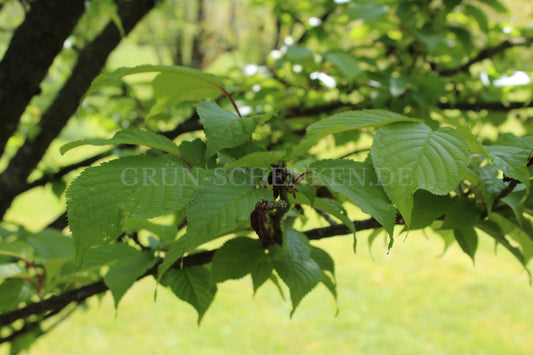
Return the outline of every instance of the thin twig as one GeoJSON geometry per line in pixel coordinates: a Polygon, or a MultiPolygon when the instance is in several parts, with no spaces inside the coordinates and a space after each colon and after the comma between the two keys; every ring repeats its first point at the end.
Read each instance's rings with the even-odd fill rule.
{"type": "Polygon", "coordinates": [[[495,55],[501,53],[510,48],[521,46],[530,46],[533,42],[533,38],[517,38],[506,40],[499,44],[495,46],[486,48],[480,51],[477,55],[458,67],[449,69],[436,70],[439,76],[451,76],[460,72],[467,72],[472,65],[481,61],[492,58],[495,55]]]}

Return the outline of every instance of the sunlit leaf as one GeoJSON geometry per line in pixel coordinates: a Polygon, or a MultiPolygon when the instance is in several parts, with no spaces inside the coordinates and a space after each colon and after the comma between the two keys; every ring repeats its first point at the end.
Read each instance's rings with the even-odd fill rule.
{"type": "Polygon", "coordinates": [[[410,121],[418,121],[398,114],[383,110],[362,110],[360,111],[349,111],[339,113],[321,120],[308,126],[306,130],[306,136],[291,152],[287,160],[293,159],[304,153],[320,139],[330,134],[371,127],[378,127],[395,122],[410,121]]]}
{"type": "Polygon", "coordinates": [[[187,207],[187,214],[188,226],[187,233],[172,244],[168,251],[164,261],[159,268],[159,275],[162,276],[164,272],[186,252],[194,248],[242,226],[250,226],[250,215],[254,208],[256,203],[263,198],[268,199],[273,197],[266,189],[257,189],[254,184],[250,184],[250,177],[242,172],[233,170],[227,172],[222,170],[206,176],[210,181],[198,194],[194,200],[187,207]]]}
{"type": "Polygon", "coordinates": [[[142,145],[158,149],[178,156],[180,153],[177,146],[169,139],[161,135],[151,132],[134,128],[129,128],[117,132],[111,139],[96,138],[80,140],[71,142],[64,145],[60,148],[61,154],[63,154],[72,149],[80,146],[87,145],[101,146],[104,145],[116,145],[123,144],[142,145]]]}
{"type": "Polygon", "coordinates": [[[418,189],[424,189],[434,194],[443,195],[448,193],[455,188],[463,177],[469,158],[469,152],[468,145],[458,132],[448,126],[435,131],[426,125],[414,123],[398,123],[382,127],[375,136],[371,151],[372,159],[384,189],[388,196],[397,206],[408,226],[411,222],[411,214],[413,203],[413,193],[418,189]]]}
{"type": "Polygon", "coordinates": [[[88,96],[106,86],[119,84],[123,77],[135,74],[146,73],[160,73],[153,81],[154,93],[157,98],[174,97],[173,104],[176,104],[182,101],[199,101],[207,99],[214,99],[223,94],[223,84],[221,80],[215,76],[192,68],[176,66],[152,65],[142,65],[137,67],[127,68],[119,68],[110,73],[105,73],[98,76],[92,83],[87,93],[88,96]]]}
{"type": "Polygon", "coordinates": [[[311,251],[308,239],[301,233],[291,229],[287,229],[285,233],[284,248],[274,256],[274,267],[277,272],[283,281],[289,288],[292,304],[291,317],[304,296],[310,292],[322,279],[322,273],[320,268],[316,261],[311,258],[311,251]]]}
{"type": "Polygon", "coordinates": [[[239,117],[233,113],[222,109],[215,103],[208,100],[197,105],[197,110],[199,115],[202,120],[204,126],[207,139],[207,146],[206,157],[210,157],[221,149],[235,147],[247,141],[252,135],[259,124],[269,119],[271,115],[260,115],[244,117],[239,117]]]}
{"type": "Polygon", "coordinates": [[[371,215],[392,235],[395,222],[396,211],[381,186],[379,186],[377,176],[371,164],[368,162],[363,163],[346,160],[324,160],[313,163],[310,167],[313,169],[313,179],[316,179],[332,190],[340,193],[345,196],[352,202],[359,207],[362,211],[371,215]]]}
{"type": "Polygon", "coordinates": [[[182,269],[172,269],[167,272],[161,283],[171,289],[176,296],[192,305],[196,310],[198,314],[198,323],[200,323],[203,317],[213,300],[217,289],[215,284],[211,283],[211,276],[209,270],[204,266],[195,266],[182,269]]]}
{"type": "Polygon", "coordinates": [[[454,229],[454,234],[455,238],[463,251],[468,255],[469,255],[473,262],[475,262],[475,254],[477,250],[478,242],[478,237],[476,232],[473,227],[466,227],[462,228],[454,229]]]}
{"type": "Polygon", "coordinates": [[[262,246],[260,240],[244,237],[239,237],[228,241],[220,248],[215,253],[212,264],[212,271],[214,282],[221,282],[230,279],[238,279],[243,277],[254,270],[261,259],[265,254],[265,250],[262,246]]]}
{"type": "Polygon", "coordinates": [[[89,248],[110,242],[120,235],[128,218],[150,218],[170,213],[175,211],[182,207],[193,198],[202,181],[190,176],[190,171],[184,169],[181,163],[162,157],[151,157],[136,156],[122,158],[86,169],[71,183],[66,193],[68,217],[76,250],[76,262],[79,267],[89,248]]]}
{"type": "Polygon", "coordinates": [[[111,291],[115,304],[115,308],[118,308],[118,305],[121,299],[128,289],[133,285],[135,281],[153,266],[154,266],[157,260],[150,252],[137,252],[118,259],[116,263],[112,265],[106,274],[104,281],[111,291]]]}

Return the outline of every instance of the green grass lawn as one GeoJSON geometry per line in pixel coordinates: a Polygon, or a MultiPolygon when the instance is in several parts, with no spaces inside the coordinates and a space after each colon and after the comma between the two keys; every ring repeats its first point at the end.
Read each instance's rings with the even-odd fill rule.
{"type": "Polygon", "coordinates": [[[350,237],[338,237],[316,243],[331,253],[336,260],[340,313],[335,317],[335,305],[331,296],[321,285],[303,300],[295,315],[290,319],[290,303],[283,300],[273,284],[266,284],[253,298],[250,277],[221,284],[217,297],[200,326],[196,326],[196,314],[193,308],[177,299],[167,289],[159,288],[157,303],[153,301],[154,281],[145,280],[134,286],[122,301],[116,314],[110,294],[106,294],[101,301],[92,300],[89,310],[80,310],[37,342],[29,354],[168,354],[172,353],[231,354],[243,353],[286,354],[515,354],[530,354],[533,347],[533,290],[520,266],[502,249],[495,256],[492,244],[484,237],[474,266],[455,244],[441,258],[442,242],[436,238],[427,239],[422,234],[410,233],[408,237],[398,237],[394,248],[388,256],[382,243],[377,240],[373,248],[374,261],[366,246],[364,233],[360,233],[359,254],[353,255],[350,237]]]}

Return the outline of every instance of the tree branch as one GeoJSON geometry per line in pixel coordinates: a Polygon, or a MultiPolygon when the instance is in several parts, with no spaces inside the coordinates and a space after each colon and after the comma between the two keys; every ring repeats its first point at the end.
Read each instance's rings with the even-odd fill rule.
{"type": "Polygon", "coordinates": [[[509,101],[511,102],[475,102],[471,103],[467,102],[447,103],[438,103],[438,107],[445,110],[450,109],[464,110],[477,111],[487,110],[488,111],[507,111],[516,109],[520,109],[529,108],[533,107],[533,102],[509,101]]]}
{"type": "MultiPolygon", "coordinates": [[[[444,110],[459,110],[480,111],[484,110],[491,111],[508,111],[518,109],[533,108],[533,101],[529,102],[515,101],[510,101],[508,102],[458,102],[454,103],[444,102],[439,102],[437,105],[438,108],[444,110]]],[[[370,106],[363,106],[359,104],[348,104],[340,102],[332,102],[320,106],[308,107],[287,108],[286,113],[287,117],[313,116],[324,115],[329,115],[340,111],[370,109],[370,106]]]]}
{"type": "MultiPolygon", "coordinates": [[[[26,318],[32,315],[42,314],[53,311],[57,311],[62,309],[72,302],[79,303],[94,295],[102,293],[109,289],[107,285],[103,281],[100,281],[48,298],[42,301],[30,304],[22,308],[12,310],[0,314],[0,326],[8,325],[17,320],[26,318]]],[[[352,233],[345,225],[337,225],[314,229],[304,232],[307,237],[314,240],[352,233]]],[[[216,250],[211,250],[185,256],[180,262],[176,262],[172,267],[178,268],[182,265],[183,268],[203,265],[211,262],[216,250]]],[[[358,231],[377,228],[382,226],[373,218],[360,221],[353,221],[358,231]]],[[[157,264],[139,279],[141,279],[147,276],[156,275],[158,264],[157,264]]]]}
{"type": "Polygon", "coordinates": [[[47,73],[49,68],[57,54],[62,50],[64,41],[68,38],[84,11],[84,0],[56,0],[54,1],[37,1],[33,2],[30,10],[27,14],[24,21],[15,31],[8,48],[0,64],[0,117],[2,121],[2,128],[0,132],[0,157],[3,153],[6,143],[16,130],[21,116],[32,97],[40,91],[39,85],[47,73]]]}
{"type": "MultiPolygon", "coordinates": [[[[121,40],[121,36],[114,23],[110,23],[105,28],[96,38],[81,51],[71,75],[51,105],[41,118],[40,125],[40,133],[35,139],[26,141],[13,158],[6,169],[0,176],[0,218],[4,215],[13,200],[25,187],[27,178],[41,159],[49,145],[56,137],[70,118],[75,112],[81,99],[89,87],[92,81],[101,71],[104,66],[108,56],[121,40]]],[[[120,17],[126,34],[130,32],[134,27],[155,4],[155,0],[124,1],[120,2],[118,13],[120,17]]]]}
{"type": "MultiPolygon", "coordinates": [[[[521,37],[503,41],[503,42],[495,46],[486,48],[480,51],[477,55],[458,67],[449,69],[436,70],[439,76],[451,76],[456,74],[460,72],[467,72],[472,65],[476,63],[480,62],[486,59],[489,59],[498,54],[501,53],[510,48],[521,46],[530,46],[533,42],[533,38],[525,38],[521,37]]],[[[431,65],[434,69],[435,64],[431,63],[431,65]]]]}
{"type": "MultiPolygon", "coordinates": [[[[46,174],[42,177],[22,187],[20,193],[36,187],[45,185],[59,180],[69,173],[78,169],[89,166],[94,163],[100,160],[108,157],[112,155],[114,149],[111,149],[73,164],[62,167],[57,171],[51,174],[46,174]]],[[[195,114],[185,121],[179,124],[174,130],[160,132],[158,133],[170,139],[174,139],[182,134],[203,129],[203,126],[200,124],[198,116],[195,114]]],[[[122,147],[125,145],[120,145],[117,147],[122,147]]]]}
{"type": "Polygon", "coordinates": [[[203,128],[202,124],[200,124],[198,115],[195,112],[193,115],[183,122],[178,125],[175,129],[168,131],[160,132],[160,134],[170,139],[174,139],[180,135],[184,133],[200,130],[204,129],[203,128]]]}

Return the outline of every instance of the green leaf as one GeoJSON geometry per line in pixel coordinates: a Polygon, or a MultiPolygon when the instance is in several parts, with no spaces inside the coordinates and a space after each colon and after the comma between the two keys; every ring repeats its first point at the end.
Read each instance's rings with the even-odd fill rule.
{"type": "Polygon", "coordinates": [[[492,165],[487,164],[481,167],[473,169],[478,173],[480,179],[479,188],[483,195],[484,200],[487,206],[487,211],[491,213],[495,199],[506,186],[506,184],[499,176],[499,172],[497,168],[492,165]]]}
{"type": "Polygon", "coordinates": [[[129,128],[117,132],[111,139],[96,138],[74,141],[63,145],[60,149],[61,155],[72,149],[84,145],[93,145],[95,146],[110,145],[129,144],[146,146],[164,151],[174,155],[180,155],[180,152],[177,146],[169,139],[159,134],[135,128],[129,128]]]}
{"type": "MultiPolygon", "coordinates": [[[[409,90],[408,97],[417,103],[422,110],[427,110],[428,106],[436,105],[441,98],[445,93],[445,89],[448,79],[442,77],[425,75],[423,76],[410,79],[409,86],[409,90]]],[[[427,121],[431,122],[431,118],[427,117],[427,121]]]]}
{"type": "Polygon", "coordinates": [[[187,207],[188,232],[200,234],[204,233],[212,236],[224,234],[249,223],[249,217],[254,208],[256,203],[263,198],[268,199],[273,198],[268,190],[256,188],[249,175],[242,173],[238,170],[233,169],[228,171],[215,171],[214,175],[210,176],[213,180],[200,191],[197,196],[187,207]]]}
{"type": "Polygon", "coordinates": [[[252,272],[257,266],[258,262],[262,259],[265,254],[265,250],[262,246],[259,240],[245,237],[239,237],[228,241],[220,248],[215,253],[212,263],[212,273],[214,281],[218,283],[230,279],[238,279],[243,277],[252,272]]]}
{"type": "Polygon", "coordinates": [[[307,48],[299,46],[292,46],[288,48],[286,53],[285,58],[286,59],[295,63],[301,63],[307,60],[309,60],[313,58],[313,52],[307,48]]]}
{"type": "Polygon", "coordinates": [[[265,114],[245,117],[239,117],[233,113],[222,109],[215,103],[211,101],[205,101],[197,105],[197,110],[200,117],[205,128],[205,132],[207,139],[207,146],[206,157],[210,157],[221,149],[235,147],[246,142],[252,135],[259,124],[269,119],[270,115],[265,114]]]}
{"type": "Polygon", "coordinates": [[[114,298],[115,308],[118,308],[118,305],[121,299],[126,292],[135,282],[141,276],[153,266],[154,266],[157,260],[150,252],[137,252],[119,259],[115,264],[110,267],[104,279],[105,284],[109,287],[114,298]]]}
{"type": "Polygon", "coordinates": [[[395,122],[408,121],[419,121],[398,114],[383,110],[363,110],[359,111],[352,111],[342,112],[325,118],[308,126],[306,130],[306,136],[293,150],[286,159],[289,160],[293,159],[306,152],[308,149],[322,138],[330,134],[371,127],[378,127],[395,122]]]}
{"type": "Polygon", "coordinates": [[[452,204],[452,199],[448,196],[442,196],[434,195],[425,190],[419,190],[415,192],[414,197],[411,221],[410,229],[412,230],[424,228],[431,225],[435,220],[437,218],[445,214],[452,204]]]}
{"type": "Polygon", "coordinates": [[[497,141],[496,139],[495,145],[502,146],[507,146],[521,148],[525,150],[531,150],[533,146],[533,136],[516,136],[515,134],[507,132],[499,135],[497,141]]]}
{"type": "Polygon", "coordinates": [[[36,290],[31,283],[25,280],[21,279],[7,279],[0,284],[0,312],[1,312],[13,309],[19,306],[19,304],[24,303],[30,300],[32,296],[36,294],[36,290]]]}
{"type": "Polygon", "coordinates": [[[470,256],[473,262],[475,262],[474,259],[478,244],[478,237],[476,232],[473,227],[467,227],[461,228],[454,229],[454,236],[461,248],[466,254],[470,256]]]}
{"type": "Polygon", "coordinates": [[[211,180],[198,194],[194,200],[187,206],[188,226],[188,232],[171,245],[163,262],[159,268],[159,275],[162,276],[166,270],[186,252],[191,250],[198,246],[230,232],[242,226],[249,226],[251,213],[254,209],[257,202],[262,198],[271,199],[272,195],[266,189],[257,189],[254,184],[250,184],[250,177],[237,170],[217,170],[205,178],[211,180]]]}
{"type": "Polygon", "coordinates": [[[187,267],[180,270],[176,269],[169,270],[165,275],[161,283],[171,289],[176,296],[192,305],[196,310],[198,314],[198,325],[203,317],[213,300],[216,292],[216,284],[212,284],[210,280],[211,276],[209,270],[204,266],[195,266],[193,267],[187,267]]]}
{"type": "Polygon", "coordinates": [[[271,278],[273,270],[273,266],[269,257],[264,256],[261,260],[260,259],[257,263],[254,269],[252,270],[251,275],[253,284],[254,294],[256,293],[260,286],[264,284],[267,280],[271,278]]]}
{"type": "Polygon", "coordinates": [[[243,167],[266,168],[271,168],[271,164],[276,164],[283,158],[280,154],[273,152],[268,152],[254,152],[246,155],[240,158],[234,162],[230,164],[229,169],[236,167],[243,167]]]}
{"type": "Polygon", "coordinates": [[[525,185],[529,192],[529,173],[527,163],[530,154],[530,150],[513,147],[503,146],[485,146],[486,151],[488,152],[496,167],[502,170],[506,176],[518,180],[525,185]]]}
{"type": "Polygon", "coordinates": [[[303,194],[310,202],[311,206],[313,206],[316,198],[316,194],[317,192],[315,187],[311,185],[302,183],[294,186],[296,187],[295,188],[298,192],[303,194]]]}
{"type": "Polygon", "coordinates": [[[427,50],[430,54],[433,54],[439,46],[445,39],[445,34],[443,33],[428,34],[426,31],[421,31],[411,26],[409,30],[421,43],[421,44],[425,46],[427,50]]]}
{"type": "Polygon", "coordinates": [[[28,243],[24,241],[20,240],[16,240],[11,242],[6,242],[0,243],[0,262],[2,262],[4,258],[3,256],[6,256],[8,261],[13,257],[23,259],[30,259],[33,257],[34,253],[33,247],[28,243]]]}
{"type": "Polygon", "coordinates": [[[456,38],[462,45],[466,50],[472,50],[470,49],[476,46],[473,43],[472,37],[471,30],[460,26],[455,26],[449,25],[448,24],[447,29],[449,32],[454,34],[456,38]]]}
{"type": "Polygon", "coordinates": [[[111,265],[115,263],[120,259],[125,258],[129,256],[138,252],[134,247],[125,244],[119,243],[115,243],[108,245],[104,246],[100,246],[90,249],[87,254],[83,261],[82,265],[79,271],[87,271],[93,269],[111,265]]]}
{"type": "Polygon", "coordinates": [[[372,160],[385,191],[390,199],[394,202],[409,227],[411,223],[411,215],[413,204],[413,193],[418,189],[424,189],[434,194],[443,195],[453,190],[463,177],[469,160],[469,154],[468,145],[458,132],[452,128],[445,127],[433,132],[426,124],[410,123],[398,123],[382,127],[375,136],[371,151],[372,160]]]}
{"type": "Polygon", "coordinates": [[[117,159],[85,170],[72,182],[67,191],[67,208],[70,227],[74,240],[76,251],[76,263],[78,268],[89,248],[108,243],[120,235],[128,218],[150,218],[174,212],[182,207],[193,198],[202,179],[190,176],[190,171],[183,168],[179,163],[164,157],[152,157],[134,156],[117,159]]]}
{"type": "Polygon", "coordinates": [[[525,191],[514,191],[508,195],[502,198],[502,203],[503,202],[512,209],[516,219],[520,221],[523,217],[523,215],[526,211],[526,206],[522,202],[524,198],[525,191]]]}
{"type": "Polygon", "coordinates": [[[120,16],[118,14],[118,7],[116,3],[112,0],[99,0],[85,4],[86,10],[86,15],[88,19],[90,24],[98,23],[102,18],[109,19],[113,22],[119,31],[122,38],[126,36],[122,23],[120,16]]]}
{"type": "MultiPolygon", "coordinates": [[[[322,271],[322,282],[331,293],[336,303],[337,303],[337,293],[334,262],[331,256],[324,250],[314,246],[311,246],[311,257],[319,266],[322,271]]],[[[338,306],[337,309],[338,312],[338,306]]]]}
{"type": "Polygon", "coordinates": [[[327,199],[323,198],[315,198],[314,203],[310,202],[308,197],[304,195],[302,198],[300,194],[297,194],[297,198],[293,200],[292,196],[289,197],[291,202],[309,205],[317,209],[327,213],[337,218],[345,225],[346,225],[353,234],[354,238],[354,251],[355,253],[356,239],[356,232],[355,227],[353,221],[349,218],[347,213],[342,204],[334,200],[327,199]]]}
{"type": "Polygon", "coordinates": [[[319,181],[332,190],[344,195],[364,212],[373,216],[385,229],[392,236],[394,229],[396,211],[381,186],[378,186],[378,179],[369,161],[364,163],[338,159],[336,160],[325,160],[316,162],[311,165],[313,179],[319,179],[319,181]]]}
{"type": "Polygon", "coordinates": [[[176,98],[180,101],[174,101],[173,104],[185,101],[198,101],[208,99],[214,99],[218,97],[223,93],[222,89],[223,85],[221,81],[217,78],[209,74],[199,71],[195,71],[191,68],[178,68],[183,71],[177,73],[171,72],[163,72],[157,75],[152,82],[155,97],[160,98],[171,97],[176,98]]]}
{"type": "Polygon", "coordinates": [[[474,18],[477,23],[479,27],[484,33],[488,33],[489,29],[488,20],[487,16],[484,11],[479,8],[479,7],[468,4],[464,4],[464,9],[465,13],[474,18]]]}
{"type": "Polygon", "coordinates": [[[72,239],[64,235],[59,231],[55,229],[45,229],[40,232],[28,237],[27,241],[33,248],[38,259],[50,260],[51,259],[72,259],[75,255],[74,245],[72,239]]]}
{"type": "Polygon", "coordinates": [[[264,148],[255,142],[247,139],[243,144],[230,148],[224,149],[217,154],[219,158],[222,157],[226,158],[230,161],[235,161],[244,157],[252,153],[265,152],[264,148]]]}
{"type": "Polygon", "coordinates": [[[0,264],[0,279],[6,278],[23,274],[27,271],[23,268],[17,263],[8,263],[6,264],[0,264]]]}
{"type": "Polygon", "coordinates": [[[289,289],[292,303],[291,317],[304,296],[312,290],[322,279],[322,273],[320,268],[316,261],[311,258],[311,251],[308,240],[305,235],[297,231],[291,229],[287,229],[284,236],[284,247],[275,255],[273,264],[276,271],[289,289]]]}
{"type": "Polygon", "coordinates": [[[143,230],[149,231],[159,238],[162,242],[170,242],[174,241],[177,235],[178,231],[176,225],[166,225],[154,223],[148,220],[142,219],[128,219],[124,228],[124,231],[132,233],[136,231],[143,230]]]}
{"type": "Polygon", "coordinates": [[[525,196],[526,192],[523,190],[521,191],[514,191],[508,195],[502,198],[502,202],[508,205],[512,210],[515,216],[515,218],[519,221],[523,219],[523,213],[527,213],[531,215],[531,211],[530,206],[527,205],[527,202],[531,203],[530,199],[524,201],[525,196]]]}
{"type": "MultiPolygon", "coordinates": [[[[524,209],[524,212],[530,215],[531,216],[533,216],[533,196],[532,194],[528,194],[524,201],[523,197],[524,198],[522,195],[520,200],[524,209]]],[[[514,192],[509,195],[512,195],[516,192],[514,192]]]]}
{"type": "Polygon", "coordinates": [[[324,250],[315,246],[310,246],[310,255],[317,263],[321,269],[329,272],[334,275],[335,271],[334,261],[330,255],[324,250]]]}
{"type": "Polygon", "coordinates": [[[65,190],[66,190],[67,184],[64,180],[58,180],[51,182],[51,188],[53,193],[59,198],[61,198],[65,190]]]}
{"type": "Polygon", "coordinates": [[[436,221],[431,227],[432,231],[441,238],[444,242],[444,246],[442,254],[446,252],[450,245],[451,245],[456,241],[455,238],[453,230],[446,230],[440,229],[440,221],[436,221]]]}
{"type": "Polygon", "coordinates": [[[497,243],[503,246],[523,265],[525,270],[529,273],[529,271],[526,266],[527,266],[525,258],[523,254],[520,249],[512,245],[507,239],[503,230],[498,223],[491,220],[483,220],[475,227],[477,227],[489,235],[494,238],[497,243]]]}
{"type": "Polygon", "coordinates": [[[531,227],[531,223],[528,219],[516,220],[511,219],[499,213],[492,213],[488,218],[498,224],[506,235],[513,239],[519,245],[524,257],[524,263],[527,264],[533,257],[533,232],[531,227]]]}
{"type": "Polygon", "coordinates": [[[450,204],[448,212],[444,218],[444,222],[441,228],[444,229],[458,229],[466,227],[472,227],[476,225],[481,218],[481,211],[477,207],[475,201],[471,199],[456,197],[450,204]]]}
{"type": "Polygon", "coordinates": [[[445,116],[444,121],[454,126],[459,133],[461,134],[468,144],[471,152],[471,154],[487,154],[483,146],[480,141],[476,138],[472,132],[472,129],[465,119],[465,118],[461,116],[457,117],[449,116],[445,116]]]}
{"type": "Polygon", "coordinates": [[[205,156],[206,148],[206,143],[199,138],[192,141],[183,141],[179,147],[179,151],[181,152],[182,157],[188,161],[192,166],[202,167],[206,167],[206,160],[205,156]]]}
{"type": "Polygon", "coordinates": [[[330,52],[325,55],[326,60],[327,60],[336,66],[348,81],[349,82],[353,82],[354,79],[360,74],[361,70],[359,67],[358,63],[354,58],[354,57],[346,53],[342,52],[330,52]]]}
{"type": "Polygon", "coordinates": [[[444,0],[445,11],[448,12],[450,12],[463,1],[461,0],[444,0]]]}
{"type": "Polygon", "coordinates": [[[369,23],[374,22],[379,20],[383,17],[389,12],[390,8],[388,5],[372,4],[363,4],[351,2],[348,7],[346,11],[346,15],[352,20],[361,19],[369,23]]]}
{"type": "Polygon", "coordinates": [[[199,101],[207,99],[214,99],[223,94],[223,84],[221,80],[215,76],[198,70],[186,67],[157,65],[142,65],[137,67],[127,68],[120,68],[110,73],[99,75],[92,83],[87,93],[89,95],[99,90],[104,86],[120,84],[123,77],[129,75],[143,73],[160,73],[152,82],[155,97],[162,99],[170,97],[174,97],[173,105],[183,101],[199,101]]]}
{"type": "Polygon", "coordinates": [[[496,11],[503,14],[508,14],[509,12],[508,8],[504,5],[503,5],[501,1],[497,0],[484,0],[483,3],[491,7],[496,11]]]}

